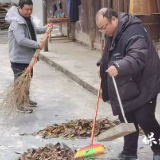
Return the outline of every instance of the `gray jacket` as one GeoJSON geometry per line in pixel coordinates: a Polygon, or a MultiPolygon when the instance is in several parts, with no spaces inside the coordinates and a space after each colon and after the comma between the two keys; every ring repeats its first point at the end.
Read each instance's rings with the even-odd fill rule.
{"type": "MultiPolygon", "coordinates": [[[[8,12],[5,19],[10,25],[8,33],[9,45],[9,53],[10,61],[16,63],[20,63],[29,64],[34,54],[35,50],[35,49],[39,48],[40,44],[36,41],[32,40],[30,32],[27,24],[24,18],[19,14],[18,9],[17,7],[13,6],[8,12]]],[[[39,27],[37,28],[33,22],[32,17],[31,20],[33,27],[35,31],[35,35],[38,34],[42,34],[46,32],[47,26],[43,27],[39,27]]]]}

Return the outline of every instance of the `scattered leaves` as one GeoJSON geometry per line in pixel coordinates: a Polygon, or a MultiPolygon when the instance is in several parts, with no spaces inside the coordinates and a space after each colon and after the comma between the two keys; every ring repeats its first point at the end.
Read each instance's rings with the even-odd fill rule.
{"type": "Polygon", "coordinates": [[[41,148],[37,148],[29,149],[28,152],[26,152],[17,159],[19,160],[72,160],[74,159],[74,155],[76,152],[69,148],[66,144],[62,143],[63,144],[57,143],[56,145],[50,144],[46,145],[46,146],[41,148]]]}

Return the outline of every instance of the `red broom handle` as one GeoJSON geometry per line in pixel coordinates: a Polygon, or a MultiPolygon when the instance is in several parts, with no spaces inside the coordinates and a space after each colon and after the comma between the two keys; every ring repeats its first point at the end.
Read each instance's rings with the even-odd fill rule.
{"type": "Polygon", "coordinates": [[[95,130],[95,127],[97,115],[98,110],[99,100],[101,88],[101,82],[100,82],[97,96],[97,100],[96,104],[95,113],[93,121],[92,130],[90,142],[90,145],[94,144],[93,143],[94,134],[95,130]]]}

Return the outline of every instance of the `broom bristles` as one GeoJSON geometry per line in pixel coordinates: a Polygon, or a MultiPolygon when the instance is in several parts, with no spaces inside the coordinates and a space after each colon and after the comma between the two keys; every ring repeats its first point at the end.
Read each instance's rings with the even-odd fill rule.
{"type": "Polygon", "coordinates": [[[14,115],[16,113],[17,109],[20,109],[24,103],[29,101],[29,97],[28,93],[30,86],[31,77],[31,73],[29,72],[25,72],[15,80],[14,83],[10,84],[7,88],[2,94],[3,101],[1,102],[0,109],[4,114],[2,115],[5,117],[9,117],[7,116],[14,115]]]}
{"type": "Polygon", "coordinates": [[[90,158],[104,154],[105,154],[105,150],[103,145],[101,145],[101,146],[89,148],[87,149],[82,149],[78,151],[77,152],[74,157],[74,159],[75,159],[90,158]]]}
{"type": "MultiPolygon", "coordinates": [[[[28,92],[30,87],[31,77],[31,70],[34,65],[37,61],[37,56],[38,56],[40,52],[40,48],[38,49],[36,49],[34,56],[33,56],[31,61],[29,65],[26,69],[24,73],[15,80],[15,82],[10,85],[9,86],[2,94],[2,99],[3,99],[0,107],[0,111],[4,112],[4,116],[7,117],[11,115],[12,114],[16,113],[17,109],[20,109],[18,108],[22,107],[23,103],[26,102],[29,104],[29,97],[28,92]]],[[[43,38],[42,38],[41,42],[45,43],[47,39],[48,35],[51,31],[51,28],[49,27],[45,33],[43,38]]],[[[50,26],[53,26],[54,25],[50,23],[50,26]]]]}

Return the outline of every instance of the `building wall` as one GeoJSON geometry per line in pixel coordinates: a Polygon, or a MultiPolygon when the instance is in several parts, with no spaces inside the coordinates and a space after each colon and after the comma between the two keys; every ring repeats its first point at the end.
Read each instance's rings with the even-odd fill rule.
{"type": "MultiPolygon", "coordinates": [[[[81,0],[82,4],[82,5],[79,6],[79,20],[75,25],[75,39],[88,45],[89,45],[91,40],[90,39],[90,29],[91,31],[90,22],[90,13],[91,9],[89,3],[90,5],[90,0],[81,0]]],[[[160,15],[158,14],[154,14],[156,15],[144,15],[139,17],[142,21],[142,25],[146,28],[152,40],[158,41],[160,38],[160,34],[159,30],[160,24],[160,15]]],[[[129,0],[91,0],[95,2],[94,10],[95,12],[93,16],[95,16],[96,12],[100,9],[104,7],[111,8],[118,12],[124,12],[128,13],[129,11],[129,0]]],[[[101,49],[101,42],[102,36],[96,27],[95,32],[95,42],[94,44],[95,48],[101,49]]],[[[61,11],[67,15],[68,15],[67,12],[66,4],[67,0],[63,0],[63,11],[61,11]]],[[[66,26],[64,26],[62,27],[63,33],[66,33],[66,26]]],[[[159,9],[160,7],[160,3],[158,3],[157,5],[159,9]]]]}
{"type": "MultiPolygon", "coordinates": [[[[84,43],[88,45],[90,44],[90,20],[90,13],[89,13],[91,9],[90,6],[90,0],[81,0],[82,4],[79,7],[79,20],[75,25],[75,36],[76,40],[77,40],[84,43]]],[[[105,7],[110,8],[112,7],[114,9],[118,12],[122,12],[124,9],[127,13],[128,11],[128,0],[99,0],[93,0],[95,5],[94,8],[94,15],[92,16],[95,16],[98,10],[105,7]],[[122,1],[124,2],[125,1],[125,3],[122,3],[122,1]]],[[[95,44],[94,42],[95,48],[101,49],[101,41],[102,35],[97,28],[96,28],[95,33],[95,44]]],[[[68,15],[67,10],[66,4],[67,0],[63,0],[62,4],[63,8],[63,10],[62,12],[66,14],[64,15],[68,15]]],[[[62,31],[63,29],[63,33],[66,33],[66,26],[63,26],[62,31]]],[[[95,28],[96,26],[96,24],[95,23],[95,28]]]]}
{"type": "Polygon", "coordinates": [[[33,11],[32,15],[35,16],[42,21],[43,21],[43,18],[42,13],[43,15],[42,6],[42,0],[33,0],[34,5],[33,6],[33,11]]]}
{"type": "MultiPolygon", "coordinates": [[[[32,16],[36,17],[42,22],[38,25],[43,26],[43,15],[42,4],[42,0],[33,0],[33,5],[34,3],[33,7],[33,11],[32,16]]],[[[37,37],[38,43],[40,41],[43,35],[37,35],[37,37]]]]}
{"type": "Polygon", "coordinates": [[[10,3],[12,1],[10,0],[0,0],[0,3],[10,3]]]}
{"type": "MultiPolygon", "coordinates": [[[[42,21],[43,17],[42,19],[42,12],[43,14],[42,9],[42,0],[33,0],[34,5],[33,6],[33,11],[32,15],[37,17],[38,19],[42,21]]],[[[20,1],[18,0],[0,0],[0,3],[17,3],[20,1]]]]}

